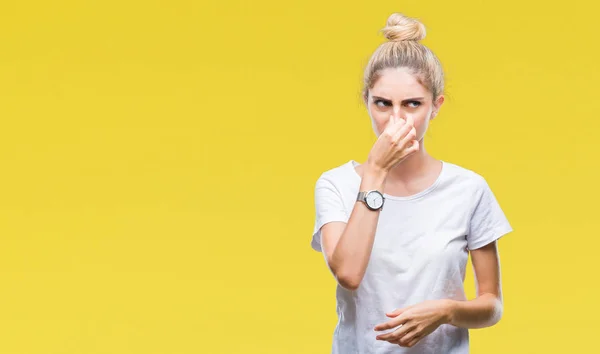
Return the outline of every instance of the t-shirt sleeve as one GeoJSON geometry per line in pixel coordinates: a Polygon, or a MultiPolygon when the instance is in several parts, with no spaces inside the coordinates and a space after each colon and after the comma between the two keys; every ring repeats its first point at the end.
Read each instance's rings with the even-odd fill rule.
{"type": "Polygon", "coordinates": [[[469,232],[467,236],[468,246],[469,250],[475,250],[497,240],[513,230],[490,187],[486,180],[482,178],[478,201],[470,220],[469,232]]]}
{"type": "Polygon", "coordinates": [[[336,221],[347,222],[349,217],[344,207],[343,199],[339,191],[335,186],[330,179],[322,175],[316,182],[314,194],[315,209],[316,213],[313,234],[311,243],[311,247],[315,250],[321,252],[321,227],[327,223],[336,221]]]}

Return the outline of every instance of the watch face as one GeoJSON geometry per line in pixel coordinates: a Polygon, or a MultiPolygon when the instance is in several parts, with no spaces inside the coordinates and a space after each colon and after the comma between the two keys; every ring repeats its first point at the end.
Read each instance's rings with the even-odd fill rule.
{"type": "Polygon", "coordinates": [[[370,191],[366,196],[365,200],[369,207],[373,209],[378,209],[382,207],[383,203],[383,197],[379,192],[375,191],[370,191]]]}

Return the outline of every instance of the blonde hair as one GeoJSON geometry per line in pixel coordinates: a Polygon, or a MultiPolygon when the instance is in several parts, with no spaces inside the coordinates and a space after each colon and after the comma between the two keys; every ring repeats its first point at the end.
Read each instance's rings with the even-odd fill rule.
{"type": "Polygon", "coordinates": [[[396,12],[388,18],[386,26],[381,30],[388,41],[380,45],[371,56],[364,73],[363,99],[367,102],[369,89],[371,89],[379,78],[382,70],[389,68],[407,68],[418,78],[419,82],[431,92],[434,99],[444,92],[444,76],[442,66],[436,55],[428,48],[419,42],[425,38],[426,32],[425,26],[417,20],[396,12]]]}

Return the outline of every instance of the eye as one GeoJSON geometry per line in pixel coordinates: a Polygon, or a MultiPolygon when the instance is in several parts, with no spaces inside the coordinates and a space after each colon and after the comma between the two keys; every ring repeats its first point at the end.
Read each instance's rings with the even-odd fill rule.
{"type": "Polygon", "coordinates": [[[377,99],[377,100],[374,101],[375,105],[379,107],[382,107],[389,106],[389,102],[387,101],[385,101],[377,99]]]}
{"type": "Polygon", "coordinates": [[[410,108],[416,108],[420,106],[421,104],[421,102],[417,101],[408,101],[407,104],[410,108]]]}

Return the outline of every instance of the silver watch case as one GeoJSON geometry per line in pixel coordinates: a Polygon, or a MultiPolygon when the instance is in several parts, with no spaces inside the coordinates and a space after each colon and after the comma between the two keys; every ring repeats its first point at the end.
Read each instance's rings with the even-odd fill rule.
{"type": "Polygon", "coordinates": [[[385,202],[385,198],[382,193],[376,190],[372,190],[366,191],[359,192],[357,197],[357,201],[363,202],[367,207],[369,209],[373,211],[382,210],[385,202]],[[380,205],[372,203],[377,200],[381,200],[380,205]],[[375,197],[375,199],[372,198],[375,197]]]}

